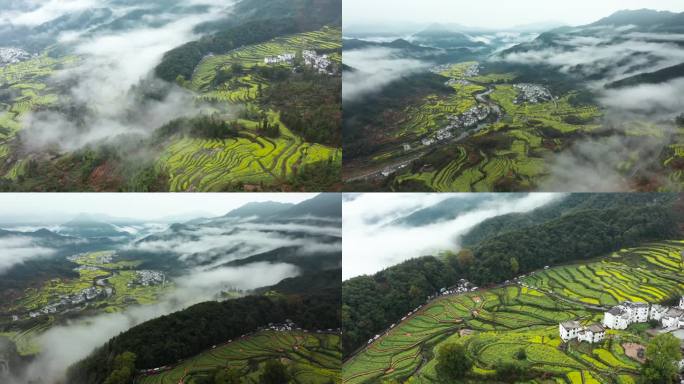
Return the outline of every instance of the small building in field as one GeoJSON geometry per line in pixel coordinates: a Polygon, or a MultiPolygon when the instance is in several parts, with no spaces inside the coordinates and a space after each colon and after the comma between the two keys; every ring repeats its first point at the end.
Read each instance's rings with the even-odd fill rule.
{"type": "Polygon", "coordinates": [[[577,333],[577,339],[580,341],[586,341],[590,343],[597,343],[603,341],[605,337],[606,331],[604,327],[599,324],[592,324],[584,328],[577,333]]]}
{"type": "Polygon", "coordinates": [[[561,339],[566,342],[573,339],[577,339],[577,334],[582,328],[579,322],[573,320],[571,321],[567,321],[559,323],[559,331],[561,339]]]}
{"type": "Polygon", "coordinates": [[[599,324],[592,324],[588,326],[582,326],[579,321],[567,321],[559,323],[559,331],[561,339],[565,342],[576,339],[581,342],[584,341],[591,343],[596,343],[604,340],[606,332],[605,328],[599,324]]]}

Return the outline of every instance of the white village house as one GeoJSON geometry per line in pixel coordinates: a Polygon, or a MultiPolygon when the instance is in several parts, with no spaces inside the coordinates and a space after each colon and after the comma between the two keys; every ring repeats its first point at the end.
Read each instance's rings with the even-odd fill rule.
{"type": "Polygon", "coordinates": [[[583,328],[577,334],[577,339],[580,341],[586,341],[590,343],[597,343],[602,341],[605,337],[606,332],[604,327],[599,324],[593,324],[583,328]]]}
{"type": "Polygon", "coordinates": [[[576,321],[567,321],[559,323],[559,331],[561,339],[566,342],[573,339],[577,338],[577,334],[581,328],[580,322],[576,321]]]}
{"type": "Polygon", "coordinates": [[[577,321],[572,320],[559,323],[559,331],[561,339],[565,342],[575,339],[579,341],[586,341],[590,343],[596,343],[602,341],[605,337],[605,328],[599,324],[592,324],[588,326],[583,326],[577,321]]]}
{"type": "Polygon", "coordinates": [[[650,305],[646,303],[623,302],[625,303],[614,307],[604,314],[603,325],[608,328],[615,329],[626,329],[630,324],[647,322],[649,319],[649,313],[650,305]]]}
{"type": "Polygon", "coordinates": [[[677,308],[669,308],[662,317],[661,320],[662,326],[665,328],[684,328],[684,310],[677,308]]]}
{"type": "Polygon", "coordinates": [[[643,323],[652,320],[656,320],[662,323],[663,328],[684,328],[684,296],[680,300],[679,307],[667,307],[657,304],[626,302],[612,308],[608,311],[604,313],[603,325],[608,328],[621,330],[627,328],[630,324],[637,323],[643,323]]]}
{"type": "Polygon", "coordinates": [[[602,325],[598,324],[594,324],[587,326],[583,326],[577,321],[567,321],[559,323],[559,331],[561,339],[566,342],[575,339],[592,343],[600,342],[605,338],[606,328],[621,330],[626,329],[630,324],[639,323],[643,323],[653,320],[660,321],[663,328],[670,330],[680,329],[684,328],[684,295],[680,300],[678,307],[668,307],[656,304],[628,302],[625,302],[612,308],[604,314],[602,325]]]}

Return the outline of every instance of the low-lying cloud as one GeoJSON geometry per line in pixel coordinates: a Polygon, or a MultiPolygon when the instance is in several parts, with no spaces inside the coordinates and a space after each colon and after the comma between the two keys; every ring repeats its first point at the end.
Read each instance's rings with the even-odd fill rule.
{"type": "MultiPolygon", "coordinates": [[[[182,116],[195,115],[201,111],[192,94],[174,86],[166,90],[166,95],[160,100],[148,100],[143,104],[138,95],[131,91],[135,85],[152,82],[152,71],[161,60],[165,52],[199,37],[193,30],[197,25],[224,17],[232,1],[196,0],[191,4],[179,4],[184,6],[197,5],[207,5],[205,13],[164,12],[143,18],[134,26],[124,30],[93,29],[79,32],[69,31],[63,32],[57,39],[79,57],[78,63],[51,76],[50,82],[67,92],[60,101],[66,108],[30,113],[22,120],[26,129],[22,133],[23,140],[30,150],[39,150],[48,145],[56,145],[59,149],[67,151],[120,134],[133,133],[145,134],[169,121],[182,116]],[[80,116],[74,116],[69,106],[78,106],[80,116]]],[[[112,7],[115,11],[127,7],[118,6],[106,1],[75,0],[67,3],[85,9],[91,9],[86,5],[112,7]]],[[[69,7],[62,7],[60,11],[69,13],[69,7]]],[[[46,6],[40,8],[44,14],[49,10],[46,6]]]]}
{"type": "Polygon", "coordinates": [[[681,97],[684,93],[684,77],[670,81],[656,84],[642,84],[637,86],[606,90],[601,93],[599,100],[602,105],[615,110],[624,110],[655,118],[667,118],[684,111],[684,98],[681,97]]]}
{"type": "Polygon", "coordinates": [[[69,13],[81,11],[101,5],[102,0],[50,0],[44,1],[31,0],[23,2],[24,7],[20,9],[11,9],[0,13],[0,20],[3,23],[18,26],[36,26],[51,21],[69,13]]]}
{"type": "Polygon", "coordinates": [[[663,168],[659,159],[663,150],[672,143],[674,128],[673,119],[684,111],[684,79],[680,78],[655,84],[644,84],[617,88],[605,86],[614,82],[640,74],[658,71],[684,62],[683,34],[634,32],[634,26],[627,26],[618,30],[611,28],[593,28],[590,36],[577,31],[568,36],[559,35],[554,40],[554,46],[506,54],[500,58],[509,62],[533,65],[549,65],[557,68],[562,72],[586,79],[585,86],[594,93],[603,115],[600,137],[582,139],[560,154],[554,154],[548,161],[550,174],[539,186],[541,190],[582,192],[587,191],[614,192],[635,190],[641,184],[648,186],[668,187],[669,181],[663,177],[663,168]]]}
{"type": "Polygon", "coordinates": [[[0,238],[0,266],[0,276],[15,265],[21,264],[28,260],[50,256],[54,254],[56,250],[35,244],[31,239],[24,237],[14,236],[12,237],[0,238]]]}
{"type": "Polygon", "coordinates": [[[459,215],[454,219],[425,225],[408,227],[404,225],[392,224],[395,220],[423,208],[431,206],[447,198],[468,198],[467,194],[364,194],[352,200],[343,201],[343,276],[345,280],[356,276],[374,273],[405,260],[446,250],[458,250],[460,237],[476,225],[489,218],[513,212],[526,212],[560,198],[560,194],[534,193],[512,199],[508,196],[494,195],[475,209],[459,215]]]}
{"type": "Polygon", "coordinates": [[[608,30],[599,30],[597,35],[581,35],[559,36],[553,41],[556,45],[552,47],[509,53],[493,59],[502,59],[509,62],[521,64],[543,64],[557,67],[563,72],[580,74],[584,76],[600,76],[592,82],[594,87],[599,89],[608,83],[645,72],[651,72],[666,68],[684,62],[684,50],[676,43],[683,38],[680,34],[633,33],[623,34],[608,30]]]}
{"type": "Polygon", "coordinates": [[[52,328],[39,337],[38,342],[41,347],[41,352],[35,361],[28,367],[26,380],[42,379],[45,384],[54,384],[61,380],[69,366],[88,356],[94,349],[106,343],[109,339],[130,328],[144,322],[182,309],[201,302],[215,299],[216,294],[224,290],[236,288],[246,290],[275,284],[283,279],[296,276],[299,272],[296,267],[289,264],[254,263],[246,266],[233,268],[223,268],[211,271],[194,271],[175,280],[177,287],[172,293],[166,296],[157,304],[131,307],[120,313],[104,314],[72,321],[65,325],[52,328]]]}
{"type": "Polygon", "coordinates": [[[432,64],[417,59],[400,57],[401,50],[386,48],[369,48],[365,49],[344,51],[344,64],[353,68],[353,71],[343,71],[343,102],[355,101],[366,95],[380,90],[405,76],[428,69],[432,64]]]}
{"type": "Polygon", "coordinates": [[[237,220],[227,224],[223,223],[210,225],[191,226],[186,228],[172,230],[131,244],[126,249],[148,252],[169,254],[189,265],[201,265],[208,270],[232,261],[282,248],[297,247],[301,255],[341,252],[341,221],[326,221],[318,225],[303,223],[266,223],[255,221],[237,220]]]}

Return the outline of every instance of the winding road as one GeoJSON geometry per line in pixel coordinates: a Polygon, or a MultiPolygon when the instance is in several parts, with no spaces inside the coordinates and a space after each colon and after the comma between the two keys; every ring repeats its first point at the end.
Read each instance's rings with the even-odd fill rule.
{"type": "MultiPolygon", "coordinates": [[[[485,84],[472,82],[472,84],[483,86],[486,90],[472,94],[479,104],[487,105],[490,109],[490,113],[484,122],[480,123],[473,129],[467,129],[458,136],[450,140],[446,140],[438,143],[438,145],[444,145],[457,143],[467,138],[493,124],[501,120],[504,115],[503,109],[488,97],[495,89],[493,84],[485,84]],[[494,120],[490,120],[492,115],[495,116],[494,120]]],[[[401,158],[395,162],[385,165],[380,169],[375,169],[356,176],[345,178],[344,182],[351,182],[385,177],[384,173],[392,173],[400,169],[408,166],[414,161],[422,157],[435,147],[426,147],[422,146],[408,157],[401,158]]],[[[423,137],[416,140],[420,141],[423,137]]]]}

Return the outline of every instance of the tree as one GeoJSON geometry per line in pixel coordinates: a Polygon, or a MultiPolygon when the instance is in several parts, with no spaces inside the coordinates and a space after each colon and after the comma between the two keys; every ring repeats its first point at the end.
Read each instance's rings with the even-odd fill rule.
{"type": "Polygon", "coordinates": [[[113,364],[113,370],[104,382],[104,384],[131,384],[135,371],[135,365],[136,355],[131,352],[123,352],[115,357],[113,364]]]}
{"type": "Polygon", "coordinates": [[[259,382],[265,384],[284,384],[289,382],[290,378],[285,366],[278,360],[270,360],[265,363],[264,371],[260,377],[259,382]]]}
{"type": "Polygon", "coordinates": [[[525,360],[527,357],[526,352],[524,348],[521,348],[516,352],[515,357],[518,360],[525,360]]]}
{"type": "Polygon", "coordinates": [[[465,269],[469,267],[473,264],[474,260],[474,255],[471,249],[462,249],[462,250],[458,252],[457,257],[458,263],[460,267],[465,269]]]}
{"type": "Polygon", "coordinates": [[[216,372],[214,379],[214,384],[240,384],[240,379],[241,375],[237,370],[233,369],[221,369],[216,372]]]}
{"type": "Polygon", "coordinates": [[[502,381],[511,383],[516,382],[525,375],[525,367],[521,364],[517,362],[498,362],[496,369],[496,377],[502,381]]]}
{"type": "Polygon", "coordinates": [[[473,364],[471,359],[467,356],[465,348],[461,345],[452,343],[450,344],[446,344],[440,347],[437,354],[437,361],[436,370],[440,380],[447,382],[462,378],[469,372],[473,364]]]}
{"type": "Polygon", "coordinates": [[[684,113],[676,117],[675,121],[677,126],[682,127],[684,127],[684,113]]]}
{"type": "Polygon", "coordinates": [[[517,259],[518,258],[512,257],[510,259],[510,266],[513,273],[513,274],[517,274],[519,271],[519,263],[517,259]]]}
{"type": "Polygon", "coordinates": [[[678,363],[682,358],[679,340],[671,334],[665,333],[654,337],[646,348],[646,362],[642,368],[642,377],[641,379],[644,384],[671,384],[675,382],[675,378],[678,370],[678,363]]]}

